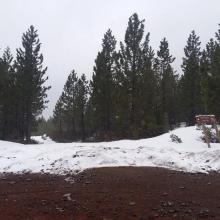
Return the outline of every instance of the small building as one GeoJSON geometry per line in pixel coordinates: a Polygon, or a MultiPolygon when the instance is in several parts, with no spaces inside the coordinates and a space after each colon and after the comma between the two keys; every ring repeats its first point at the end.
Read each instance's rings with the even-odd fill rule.
{"type": "Polygon", "coordinates": [[[197,126],[206,125],[210,125],[214,126],[212,125],[216,124],[217,121],[215,115],[197,115],[196,118],[196,122],[197,126]]]}

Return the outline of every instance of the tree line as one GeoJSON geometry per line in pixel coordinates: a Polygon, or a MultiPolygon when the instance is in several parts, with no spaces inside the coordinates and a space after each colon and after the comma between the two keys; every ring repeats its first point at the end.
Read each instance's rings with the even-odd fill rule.
{"type": "Polygon", "coordinates": [[[190,34],[184,49],[184,54],[182,66],[182,74],[177,74],[173,67],[175,57],[170,53],[169,44],[166,38],[161,39],[158,51],[154,51],[150,45],[150,33],[145,34],[144,25],[145,21],[140,19],[135,12],[129,19],[127,28],[125,34],[124,42],[119,42],[119,49],[116,50],[117,42],[110,28],[105,34],[102,43],[102,48],[95,60],[94,69],[92,78],[89,83],[84,74],[80,78],[73,69],[67,80],[62,93],[56,104],[51,122],[54,124],[51,135],[59,140],[109,140],[121,138],[132,138],[151,137],[167,131],[173,128],[180,122],[185,122],[189,125],[195,125],[195,114],[215,114],[218,118],[220,115],[220,100],[218,97],[220,93],[220,29],[216,32],[215,37],[208,42],[204,50],[201,49],[201,43],[199,38],[193,30],[190,34]]]}
{"type": "Polygon", "coordinates": [[[43,66],[43,57],[40,51],[40,45],[37,33],[33,26],[22,36],[22,48],[17,50],[17,56],[14,60],[9,49],[6,49],[0,61],[0,139],[13,139],[30,140],[31,133],[37,125],[57,141],[88,140],[111,140],[123,138],[133,138],[152,137],[172,129],[181,122],[185,122],[189,125],[194,125],[196,114],[215,114],[218,118],[220,114],[220,28],[216,32],[214,37],[207,43],[205,49],[201,49],[200,39],[193,30],[189,36],[186,43],[182,65],[182,73],[178,74],[173,67],[175,57],[170,53],[168,40],[164,37],[160,43],[158,51],[154,51],[150,44],[150,33],[145,31],[145,21],[140,19],[135,12],[129,19],[123,42],[117,42],[110,28],[104,35],[102,42],[102,47],[95,60],[92,79],[88,80],[85,74],[79,75],[73,70],[69,75],[59,98],[55,106],[52,117],[47,121],[39,117],[47,102],[47,91],[50,87],[44,86],[47,79],[45,76],[46,70],[43,66]]]}

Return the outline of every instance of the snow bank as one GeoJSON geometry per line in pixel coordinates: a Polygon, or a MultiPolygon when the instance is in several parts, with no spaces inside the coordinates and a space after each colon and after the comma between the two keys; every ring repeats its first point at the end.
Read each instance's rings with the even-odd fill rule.
{"type": "MultiPolygon", "coordinates": [[[[0,172],[12,172],[16,173],[25,172],[45,172],[57,174],[63,174],[67,172],[78,172],[88,168],[101,167],[126,166],[143,166],[162,167],[189,172],[199,172],[220,171],[220,144],[211,144],[211,148],[208,148],[206,144],[201,141],[202,131],[198,130],[194,127],[189,127],[185,128],[180,128],[173,131],[154,138],[135,140],[124,140],[111,142],[89,143],[54,143],[51,141],[38,145],[25,145],[2,141],[0,141],[0,172]],[[179,144],[171,142],[170,135],[175,134],[181,138],[183,143],[179,143],[179,144]]],[[[35,137],[34,139],[39,139],[35,137]]]]}
{"type": "Polygon", "coordinates": [[[45,135],[41,136],[32,136],[31,139],[37,142],[39,143],[37,144],[48,144],[55,143],[51,138],[45,135]]]}

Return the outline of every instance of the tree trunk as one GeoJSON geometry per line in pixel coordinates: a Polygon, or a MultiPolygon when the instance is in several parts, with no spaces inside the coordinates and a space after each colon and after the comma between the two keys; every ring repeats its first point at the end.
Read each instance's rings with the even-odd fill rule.
{"type": "Polygon", "coordinates": [[[31,107],[29,103],[27,106],[26,120],[25,133],[26,142],[29,143],[30,143],[31,139],[31,118],[32,114],[31,111],[31,107]]]}
{"type": "Polygon", "coordinates": [[[74,137],[76,134],[75,125],[75,121],[73,117],[72,120],[72,138],[74,139],[76,137],[74,137]]]}
{"type": "Polygon", "coordinates": [[[63,120],[59,119],[59,131],[61,135],[62,133],[62,121],[63,120]]]}
{"type": "Polygon", "coordinates": [[[81,116],[81,136],[83,142],[85,139],[85,129],[84,116],[84,111],[82,111],[81,116]]]}

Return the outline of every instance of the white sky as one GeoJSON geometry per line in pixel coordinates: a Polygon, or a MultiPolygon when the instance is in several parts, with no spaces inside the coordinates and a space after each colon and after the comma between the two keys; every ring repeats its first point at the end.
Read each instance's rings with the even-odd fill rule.
{"type": "Polygon", "coordinates": [[[21,46],[21,39],[22,33],[26,31],[30,25],[34,25],[39,31],[39,36],[42,43],[42,52],[44,56],[44,65],[48,67],[49,84],[53,87],[48,93],[50,102],[43,114],[47,119],[51,115],[56,101],[61,93],[65,82],[69,73],[74,68],[78,74],[84,73],[90,78],[93,70],[93,66],[97,53],[100,49],[103,36],[107,29],[111,28],[118,42],[123,40],[129,17],[136,11],[141,19],[146,19],[145,24],[145,31],[151,32],[151,44],[156,51],[160,41],[164,36],[168,39],[171,52],[176,58],[174,66],[179,72],[182,60],[184,47],[190,31],[194,29],[199,36],[203,46],[212,37],[217,30],[220,22],[220,0],[113,0],[109,1],[105,0],[14,0],[0,0],[0,55],[5,47],[9,46],[15,55],[15,49],[21,46]]]}

